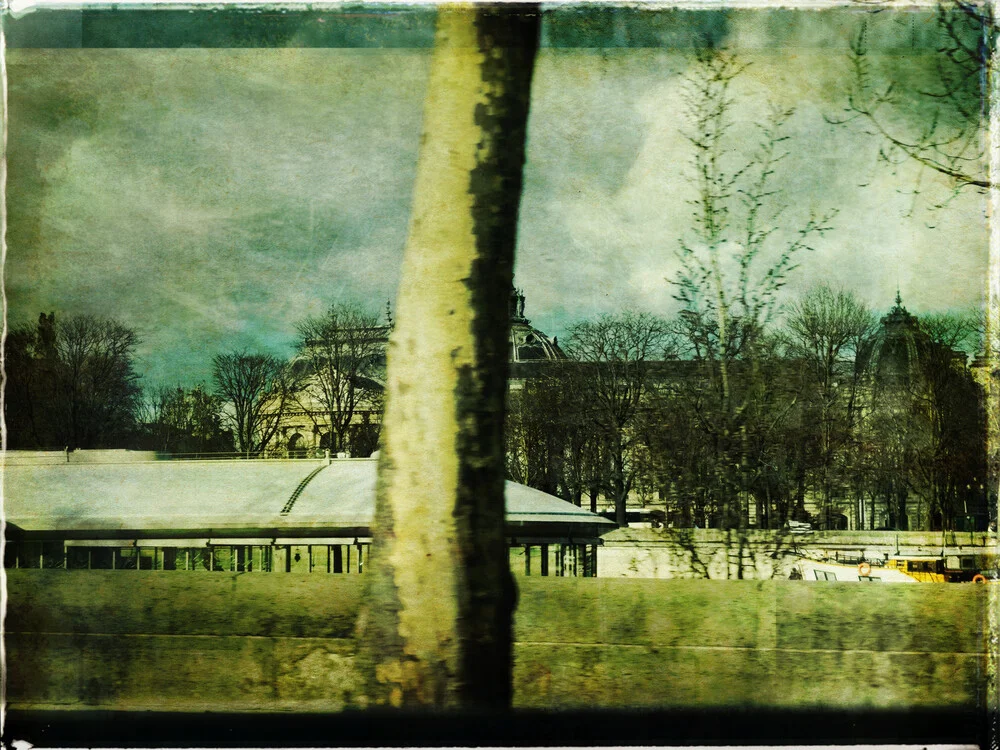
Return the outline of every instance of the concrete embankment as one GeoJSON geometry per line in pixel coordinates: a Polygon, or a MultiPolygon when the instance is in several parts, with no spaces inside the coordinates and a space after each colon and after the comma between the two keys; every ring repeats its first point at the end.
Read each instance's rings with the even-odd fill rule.
{"type": "Polygon", "coordinates": [[[747,579],[788,578],[792,567],[804,557],[854,561],[862,558],[876,563],[894,557],[939,557],[959,565],[963,557],[978,569],[995,566],[997,558],[997,538],[982,532],[823,531],[800,534],[779,531],[751,530],[743,532],[708,529],[620,528],[602,536],[603,544],[598,549],[598,575],[604,577],[747,579]]]}
{"type": "MultiPolygon", "coordinates": [[[[982,708],[988,690],[985,627],[994,586],[967,584],[876,585],[791,581],[718,581],[522,578],[516,622],[515,705],[527,708],[637,707],[882,708],[982,708]]],[[[353,633],[363,579],[350,577],[156,572],[8,570],[7,698],[10,709],[107,709],[201,711],[336,711],[355,702],[363,689],[355,677],[353,633]]]]}

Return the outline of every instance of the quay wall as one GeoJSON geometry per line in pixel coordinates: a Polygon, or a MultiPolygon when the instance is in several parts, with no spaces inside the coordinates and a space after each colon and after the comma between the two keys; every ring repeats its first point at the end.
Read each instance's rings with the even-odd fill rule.
{"type": "MultiPolygon", "coordinates": [[[[514,706],[528,708],[764,708],[979,709],[988,693],[985,628],[989,606],[997,607],[997,587],[969,584],[869,585],[832,582],[521,578],[515,627],[514,706]]],[[[364,581],[361,577],[123,571],[8,570],[8,603],[6,627],[7,697],[9,709],[235,711],[337,711],[356,704],[364,692],[354,671],[354,629],[364,581]]]]}
{"type": "Polygon", "coordinates": [[[798,534],[776,531],[751,530],[741,534],[711,529],[658,529],[633,527],[617,529],[604,535],[597,553],[597,573],[602,577],[749,579],[787,579],[795,563],[803,558],[855,561],[861,557],[876,564],[894,556],[930,557],[973,556],[978,569],[996,566],[997,560],[997,537],[980,532],[923,532],[833,531],[798,534]]]}

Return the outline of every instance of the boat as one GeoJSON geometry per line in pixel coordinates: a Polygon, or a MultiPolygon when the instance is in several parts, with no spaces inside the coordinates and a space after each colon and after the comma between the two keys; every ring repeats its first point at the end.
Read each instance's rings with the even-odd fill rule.
{"type": "Polygon", "coordinates": [[[960,573],[961,571],[946,570],[945,560],[939,557],[890,557],[885,564],[887,569],[892,569],[906,574],[919,582],[927,582],[938,583],[950,581],[955,573],[960,573]]]}
{"type": "Polygon", "coordinates": [[[918,583],[918,579],[894,567],[872,565],[863,561],[855,565],[836,562],[823,561],[804,558],[796,563],[794,576],[808,581],[826,580],[831,581],[872,582],[891,583],[918,583]]]}
{"type": "Polygon", "coordinates": [[[822,580],[907,583],[919,582],[946,583],[985,582],[992,578],[975,566],[975,556],[971,555],[942,557],[896,556],[884,560],[848,562],[810,559],[805,557],[796,563],[794,577],[806,580],[822,580]]]}

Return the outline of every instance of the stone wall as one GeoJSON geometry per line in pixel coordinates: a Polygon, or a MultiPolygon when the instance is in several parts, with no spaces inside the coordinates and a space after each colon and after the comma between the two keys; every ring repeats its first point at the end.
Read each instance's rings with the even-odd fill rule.
{"type": "MultiPolygon", "coordinates": [[[[878,708],[981,708],[987,688],[983,628],[990,596],[997,597],[997,587],[968,584],[875,585],[792,581],[718,581],[522,578],[516,621],[514,705],[527,708],[643,707],[878,708]]],[[[353,672],[353,631],[363,580],[358,577],[159,572],[8,570],[7,697],[11,709],[248,710],[335,711],[356,702],[362,691],[353,672]]]]}
{"type": "Polygon", "coordinates": [[[863,555],[867,560],[884,559],[889,556],[937,557],[943,555],[975,555],[980,568],[996,564],[997,538],[980,532],[818,532],[796,535],[787,532],[751,530],[742,534],[717,530],[680,529],[622,528],[603,535],[603,544],[598,549],[598,575],[602,577],[749,579],[787,579],[795,562],[803,557],[853,560],[863,555]]]}

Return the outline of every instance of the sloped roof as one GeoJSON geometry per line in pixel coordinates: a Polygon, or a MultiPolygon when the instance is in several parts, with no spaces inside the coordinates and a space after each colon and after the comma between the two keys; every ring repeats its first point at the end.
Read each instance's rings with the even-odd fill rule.
{"type": "MultiPolygon", "coordinates": [[[[89,532],[167,532],[217,535],[241,533],[342,532],[357,533],[369,530],[374,513],[377,462],[373,459],[341,459],[328,463],[322,460],[250,460],[154,461],[138,463],[46,464],[9,463],[3,467],[4,510],[7,522],[26,532],[59,531],[81,534],[89,532]]],[[[513,482],[506,482],[506,495],[508,534],[528,529],[533,534],[593,536],[613,527],[609,521],[551,495],[513,482]]]]}

